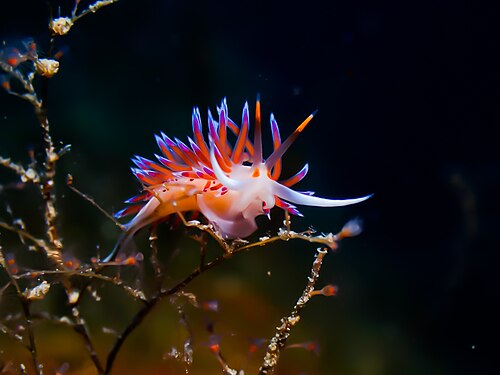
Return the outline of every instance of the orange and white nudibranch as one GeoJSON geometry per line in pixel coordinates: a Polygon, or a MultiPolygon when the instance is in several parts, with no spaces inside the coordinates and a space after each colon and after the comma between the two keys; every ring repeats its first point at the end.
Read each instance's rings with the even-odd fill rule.
{"type": "Polygon", "coordinates": [[[215,121],[209,109],[208,112],[208,145],[203,134],[199,108],[193,108],[192,121],[194,139],[188,137],[189,146],[177,139],[173,140],[163,133],[155,138],[163,155],[156,155],[157,162],[138,156],[132,160],[136,166],[132,171],[145,188],[142,193],[127,200],[132,205],[115,214],[116,219],[135,214],[134,218],[125,225],[125,232],[106,261],[112,259],[120,247],[140,229],[177,212],[200,211],[220,234],[223,238],[230,239],[247,237],[257,229],[255,218],[260,215],[268,215],[271,208],[277,206],[295,215],[301,215],[293,204],[324,207],[334,207],[354,204],[366,200],[369,196],[359,198],[335,200],[317,197],[309,193],[300,193],[290,188],[304,178],[308,170],[307,164],[296,174],[290,178],[278,181],[281,173],[281,159],[283,155],[311,120],[315,113],[307,117],[285,141],[281,142],[278,125],[273,114],[270,115],[270,120],[274,150],[267,159],[263,159],[262,150],[261,115],[259,98],[256,103],[254,136],[253,143],[249,138],[249,130],[250,124],[248,102],[243,106],[242,121],[240,127],[229,118],[226,99],[223,99],[218,111],[219,121],[215,121]],[[235,135],[234,147],[230,144],[228,130],[235,135]]]}

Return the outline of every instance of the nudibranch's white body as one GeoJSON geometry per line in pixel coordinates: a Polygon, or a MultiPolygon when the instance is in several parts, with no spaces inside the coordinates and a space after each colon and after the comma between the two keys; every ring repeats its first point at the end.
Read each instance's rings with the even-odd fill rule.
{"type": "Polygon", "coordinates": [[[289,188],[304,178],[308,170],[307,164],[295,175],[289,179],[277,182],[281,172],[281,158],[312,118],[312,114],[282,143],[278,126],[272,113],[270,119],[274,151],[265,161],[262,156],[262,143],[260,109],[259,99],[256,104],[255,127],[253,144],[249,138],[249,116],[248,103],[244,104],[241,127],[229,118],[225,98],[218,109],[219,121],[215,122],[209,110],[208,115],[208,132],[209,144],[205,142],[199,110],[194,107],[192,117],[194,140],[188,137],[190,147],[178,139],[172,140],[163,133],[155,137],[163,155],[155,155],[159,163],[137,156],[132,160],[137,167],[131,170],[144,186],[144,192],[125,201],[134,204],[114,215],[118,218],[133,214],[137,214],[125,227],[125,232],[123,237],[106,260],[111,260],[120,246],[141,228],[177,212],[200,211],[224,238],[230,239],[247,237],[257,229],[255,218],[260,215],[269,214],[270,209],[277,206],[295,215],[301,215],[293,204],[326,207],[344,206],[361,202],[370,196],[353,199],[334,200],[316,197],[309,193],[300,193],[289,188]],[[237,138],[233,147],[228,140],[228,128],[237,138]]]}

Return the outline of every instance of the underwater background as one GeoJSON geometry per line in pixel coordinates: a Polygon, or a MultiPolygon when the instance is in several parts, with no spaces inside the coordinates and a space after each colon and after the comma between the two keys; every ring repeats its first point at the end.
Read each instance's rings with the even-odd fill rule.
{"type": "MultiPolygon", "coordinates": [[[[58,189],[61,229],[67,247],[84,260],[95,254],[96,245],[110,249],[119,233],[112,223],[63,186],[66,173],[72,173],[77,186],[111,212],[124,208],[122,202],[140,189],[130,170],[130,157],[137,154],[151,159],[158,151],[154,136],[161,131],[185,141],[191,130],[191,107],[199,105],[205,125],[208,106],[213,112],[223,97],[227,97],[230,117],[239,123],[244,102],[248,100],[252,111],[257,94],[261,95],[265,150],[271,150],[268,117],[274,112],[284,138],[314,110],[320,111],[284,157],[284,176],[290,176],[308,162],[311,170],[297,188],[315,191],[320,197],[349,198],[375,193],[370,200],[358,205],[333,209],[301,207],[304,217],[292,220],[296,231],[312,226],[320,232],[338,231],[347,220],[357,216],[365,222],[363,234],[347,241],[325,262],[321,281],[339,286],[338,297],[311,300],[289,342],[318,341],[319,355],[296,349],[285,350],[278,374],[390,375],[395,374],[497,374],[500,225],[500,158],[498,130],[500,119],[499,5],[463,1],[377,2],[363,1],[137,1],[123,0],[81,20],[56,46],[64,50],[59,74],[49,84],[49,112],[54,140],[72,144],[72,152],[61,161],[58,189]]],[[[304,287],[315,246],[292,242],[272,245],[238,256],[194,282],[191,289],[202,300],[218,300],[220,312],[196,317],[200,332],[206,319],[213,320],[228,362],[236,368],[244,363],[248,338],[269,338],[280,318],[289,312],[304,287]]],[[[162,306],[133,338],[117,361],[116,373],[181,373],[174,363],[158,360],[168,350],[179,324],[168,306],[162,306]]],[[[40,133],[29,105],[2,92],[0,96],[0,155],[26,161],[29,148],[40,149],[40,133]]],[[[0,38],[13,41],[32,36],[43,49],[47,44],[48,4],[61,4],[61,12],[68,13],[74,2],[19,0],[0,4],[0,38]]],[[[123,299],[88,311],[104,351],[112,340],[97,330],[100,325],[112,326],[132,309],[123,299]]],[[[34,202],[25,200],[20,192],[0,193],[1,205],[8,201],[29,226],[34,202]]],[[[192,374],[221,373],[201,338],[192,374]]],[[[165,224],[160,233],[167,253],[188,245],[181,229],[170,231],[165,224]]],[[[46,356],[51,357],[51,347],[77,351],[76,338],[47,333],[46,356]]],[[[283,214],[275,208],[272,221],[259,220],[261,236],[279,229],[283,214]]],[[[197,256],[195,251],[180,252],[179,270],[197,256]]],[[[249,373],[256,372],[262,352],[250,360],[249,373]]],[[[13,177],[1,171],[0,184],[13,177]]]]}

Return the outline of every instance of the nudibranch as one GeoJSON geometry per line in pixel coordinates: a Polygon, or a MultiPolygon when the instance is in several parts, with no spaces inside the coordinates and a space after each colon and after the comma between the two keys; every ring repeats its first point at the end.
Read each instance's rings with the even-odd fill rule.
{"type": "Polygon", "coordinates": [[[366,200],[369,196],[359,198],[335,200],[316,197],[310,192],[298,192],[290,188],[303,179],[308,171],[308,163],[296,175],[284,180],[279,180],[282,168],[282,156],[313,118],[314,113],[308,116],[283,143],[274,114],[270,115],[273,150],[269,157],[263,159],[260,100],[256,101],[253,143],[249,138],[250,124],[248,103],[244,103],[241,126],[229,118],[226,99],[222,99],[221,106],[217,108],[218,123],[208,110],[208,144],[203,133],[200,111],[194,107],[192,114],[192,124],[194,139],[188,137],[189,146],[177,138],[173,140],[164,134],[155,136],[162,155],[155,155],[157,162],[136,155],[132,160],[136,167],[131,169],[143,187],[143,192],[124,202],[131,205],[115,214],[116,219],[135,214],[132,220],[125,224],[125,232],[113,251],[105,260],[111,260],[119,248],[141,228],[163,219],[176,212],[199,211],[225,239],[245,238],[257,230],[255,218],[260,215],[268,215],[274,205],[295,215],[301,215],[294,204],[323,207],[334,207],[355,204],[366,200]],[[230,131],[234,134],[234,147],[230,141],[230,131]]]}

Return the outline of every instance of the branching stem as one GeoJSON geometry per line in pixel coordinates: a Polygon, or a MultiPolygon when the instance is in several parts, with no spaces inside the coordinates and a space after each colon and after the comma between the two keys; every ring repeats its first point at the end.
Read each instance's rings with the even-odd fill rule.
{"type": "Polygon", "coordinates": [[[26,323],[26,329],[28,336],[29,343],[24,345],[30,352],[34,368],[37,375],[43,375],[41,366],[38,357],[37,349],[34,336],[31,312],[30,309],[30,301],[26,298],[13,274],[11,273],[10,268],[6,263],[4,254],[2,249],[0,246],[0,263],[6,271],[11,283],[14,287],[16,289],[16,293],[19,299],[23,313],[26,323]]]}
{"type": "Polygon", "coordinates": [[[300,313],[310,299],[318,278],[323,259],[329,250],[326,249],[318,248],[316,256],[312,266],[310,275],[306,286],[301,296],[296,303],[290,315],[281,319],[279,326],[276,329],[275,334],[271,339],[264,357],[263,363],[259,370],[259,375],[263,375],[272,374],[276,369],[281,351],[285,346],[293,328],[300,320],[301,316],[300,313]]]}

